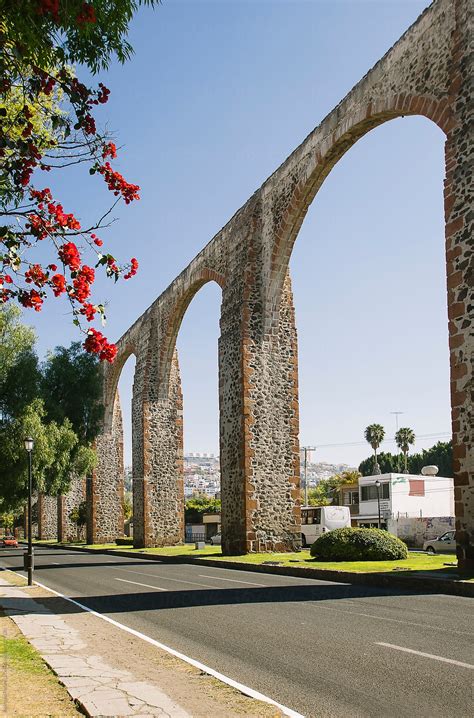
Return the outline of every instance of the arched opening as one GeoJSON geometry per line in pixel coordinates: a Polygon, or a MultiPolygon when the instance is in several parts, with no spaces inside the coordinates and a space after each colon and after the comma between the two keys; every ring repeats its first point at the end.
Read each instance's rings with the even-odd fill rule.
{"type": "Polygon", "coordinates": [[[397,424],[415,429],[417,452],[441,440],[448,441],[451,435],[446,274],[443,207],[444,133],[432,122],[418,115],[386,121],[360,138],[332,168],[307,212],[290,262],[299,339],[300,445],[317,447],[313,462],[327,462],[328,466],[311,467],[308,476],[310,486],[326,473],[335,473],[344,464],[354,468],[372,452],[363,435],[366,425],[377,422],[385,427],[387,440],[381,447],[382,451],[398,452],[394,439],[397,424]]]}
{"type": "Polygon", "coordinates": [[[126,536],[133,538],[133,452],[132,448],[133,434],[132,400],[133,396],[133,389],[136,361],[135,355],[132,352],[126,360],[122,367],[117,387],[121,410],[122,420],[122,445],[123,467],[123,501],[122,499],[124,522],[124,532],[126,536]]]}
{"type": "Polygon", "coordinates": [[[208,540],[220,531],[220,517],[217,504],[220,500],[218,362],[218,348],[221,290],[216,282],[209,281],[194,294],[187,307],[179,327],[176,342],[181,380],[183,403],[183,468],[185,515],[185,541],[208,540]],[[215,521],[211,515],[203,519],[203,513],[214,514],[215,521]]]}

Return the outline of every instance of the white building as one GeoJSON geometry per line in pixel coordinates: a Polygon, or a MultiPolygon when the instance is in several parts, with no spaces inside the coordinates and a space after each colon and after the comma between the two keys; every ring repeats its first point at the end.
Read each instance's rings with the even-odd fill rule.
{"type": "Polygon", "coordinates": [[[447,517],[454,516],[454,483],[453,478],[433,476],[388,473],[375,476],[360,477],[358,494],[359,504],[359,512],[351,517],[356,521],[358,526],[376,527],[378,523],[378,505],[376,480],[380,482],[379,492],[382,527],[387,528],[387,519],[430,517],[447,517]]]}

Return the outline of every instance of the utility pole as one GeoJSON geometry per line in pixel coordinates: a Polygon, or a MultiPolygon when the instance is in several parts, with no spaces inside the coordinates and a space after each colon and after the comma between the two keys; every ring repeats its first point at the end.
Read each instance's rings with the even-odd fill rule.
{"type": "Polygon", "coordinates": [[[304,452],[304,505],[307,506],[308,504],[308,494],[307,473],[307,452],[315,450],[315,446],[303,446],[300,450],[304,452]]]}
{"type": "Polygon", "coordinates": [[[399,418],[398,420],[399,415],[403,414],[406,412],[398,411],[394,411],[389,413],[396,416],[396,430],[398,433],[399,425],[399,418]]]}

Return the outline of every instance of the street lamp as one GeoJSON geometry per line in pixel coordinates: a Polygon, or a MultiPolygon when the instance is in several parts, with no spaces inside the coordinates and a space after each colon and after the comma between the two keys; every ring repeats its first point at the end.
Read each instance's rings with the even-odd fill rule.
{"type": "Polygon", "coordinates": [[[381,529],[381,519],[380,498],[380,491],[381,483],[378,479],[377,481],[376,479],[375,484],[377,491],[378,514],[378,528],[381,529]]]}
{"type": "Polygon", "coordinates": [[[25,564],[28,574],[28,586],[33,586],[33,556],[32,533],[32,453],[34,446],[34,440],[30,437],[24,438],[24,445],[25,449],[28,454],[28,547],[25,564]]]}

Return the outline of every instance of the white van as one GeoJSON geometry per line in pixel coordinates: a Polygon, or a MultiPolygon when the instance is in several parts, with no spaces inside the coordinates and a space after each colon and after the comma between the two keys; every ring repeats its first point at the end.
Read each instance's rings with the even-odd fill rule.
{"type": "Polygon", "coordinates": [[[326,532],[339,528],[351,527],[350,510],[348,506],[324,506],[320,507],[304,506],[301,509],[301,530],[302,546],[310,545],[321,535],[326,532]]]}

